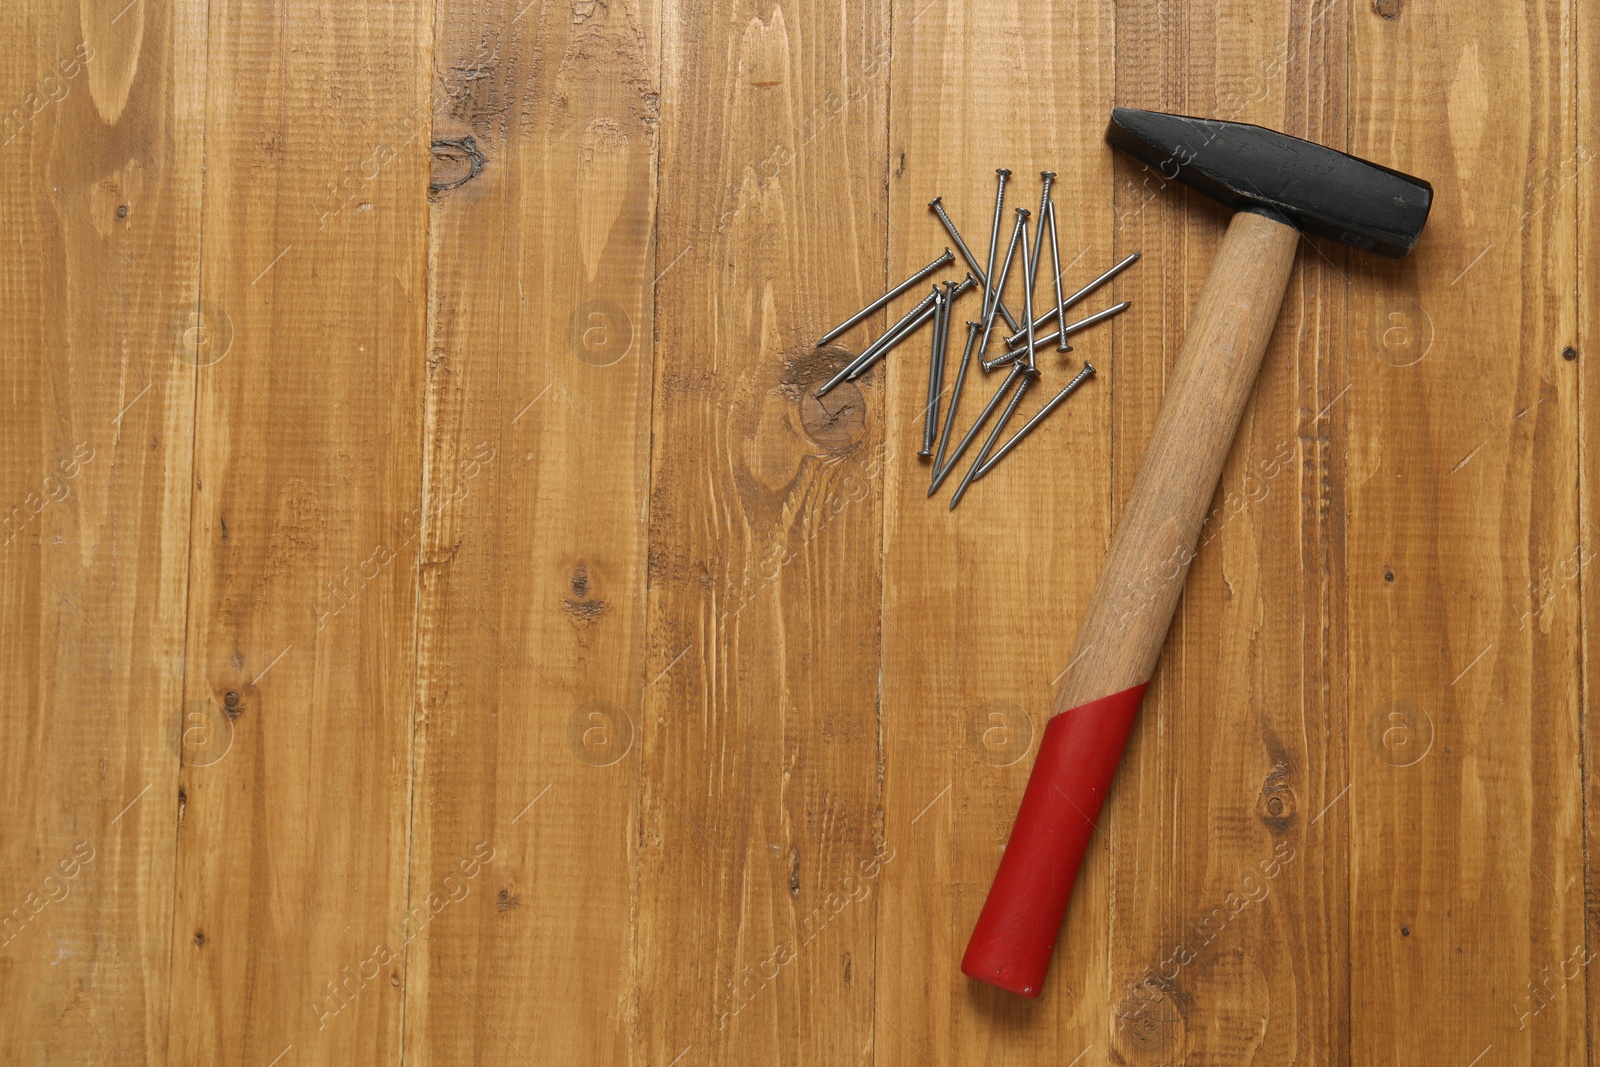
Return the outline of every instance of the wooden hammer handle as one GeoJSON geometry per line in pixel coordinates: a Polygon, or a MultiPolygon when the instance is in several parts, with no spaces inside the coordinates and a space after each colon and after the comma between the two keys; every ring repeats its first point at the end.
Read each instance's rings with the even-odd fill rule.
{"type": "Polygon", "coordinates": [[[1187,335],[1177,357],[1149,445],[1077,637],[1070,664],[1056,697],[1056,713],[1149,681],[1173,617],[1190,561],[1278,314],[1300,236],[1292,226],[1262,215],[1242,211],[1233,217],[1194,310],[1187,335]]]}
{"type": "Polygon", "coordinates": [[[1084,851],[1168,630],[1201,529],[1251,391],[1285,291],[1299,237],[1294,227],[1270,215],[1242,212],[1233,217],[1191,319],[1146,454],[1083,621],[1007,849],[963,961],[964,973],[1026,996],[1038,997],[1084,851]]]}

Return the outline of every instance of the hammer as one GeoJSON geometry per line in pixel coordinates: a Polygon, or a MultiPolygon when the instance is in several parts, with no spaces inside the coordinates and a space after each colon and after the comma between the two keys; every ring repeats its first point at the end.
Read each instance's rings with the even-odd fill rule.
{"type": "Polygon", "coordinates": [[[1433,200],[1430,183],[1332,149],[1252,125],[1116,107],[1106,135],[1107,142],[1235,210],[1210,274],[1200,293],[1141,467],[1084,618],[997,874],[961,963],[966,975],[1033,999],[1039,996],[1080,865],[1170,625],[1202,525],[1275,322],[1302,233],[1322,236],[1395,258],[1407,255],[1420,235],[1433,200]]]}

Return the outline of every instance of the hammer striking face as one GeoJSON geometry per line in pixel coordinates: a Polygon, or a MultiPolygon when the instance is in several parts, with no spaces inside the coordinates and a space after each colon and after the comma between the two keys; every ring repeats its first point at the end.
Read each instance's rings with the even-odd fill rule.
{"type": "Polygon", "coordinates": [[[1275,211],[1305,232],[1399,259],[1411,251],[1423,228],[1434,196],[1431,185],[1426,181],[1302,139],[1244,123],[1196,118],[1120,107],[1113,110],[1106,137],[1110,144],[1158,169],[1164,177],[1193,187],[1233,210],[1275,211]]]}

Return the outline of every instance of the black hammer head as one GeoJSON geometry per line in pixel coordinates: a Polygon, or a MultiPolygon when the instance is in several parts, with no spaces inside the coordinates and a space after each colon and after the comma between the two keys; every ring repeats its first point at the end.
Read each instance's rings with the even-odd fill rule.
{"type": "Polygon", "coordinates": [[[1165,178],[1179,180],[1235,210],[1269,209],[1282,215],[1302,230],[1396,258],[1407,255],[1420,235],[1432,204],[1432,186],[1426,181],[1305,140],[1244,123],[1188,117],[1119,107],[1113,110],[1106,141],[1159,170],[1165,178]]]}

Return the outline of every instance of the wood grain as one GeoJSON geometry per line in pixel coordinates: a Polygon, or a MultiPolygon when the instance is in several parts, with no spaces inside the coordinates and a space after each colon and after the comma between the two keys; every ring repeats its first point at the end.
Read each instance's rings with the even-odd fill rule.
{"type": "MultiPolygon", "coordinates": [[[[1013,456],[978,483],[953,513],[946,506],[955,480],[929,500],[927,468],[900,447],[914,438],[925,380],[916,361],[891,364],[888,374],[891,454],[886,501],[883,678],[886,836],[899,850],[885,885],[879,932],[881,1018],[877,1044],[880,1062],[1033,1062],[1045,1046],[1064,1063],[1093,1044],[1087,1063],[1104,1056],[1105,1005],[1083,991],[1105,985],[1104,873],[1097,861],[1086,875],[1076,906],[1088,924],[1069,922],[1069,950],[1060,953],[1052,981],[1063,996],[1033,1005],[974,983],[927,980],[935,974],[954,974],[1005,841],[1047,712],[1053,683],[1066,664],[1071,631],[1048,620],[1082,610],[1109,530],[1103,510],[1105,482],[1084,472],[1106,469],[1108,444],[1097,430],[1108,408],[1113,326],[1084,334],[1065,360],[1051,346],[1037,358],[1044,375],[1013,418],[1017,427],[1089,360],[1108,374],[1084,387],[1013,456]]],[[[986,251],[998,166],[1013,170],[1007,203],[1038,211],[1041,170],[1055,170],[1069,292],[1111,264],[1112,248],[1108,215],[1088,208],[1110,185],[1110,159],[1099,147],[1111,101],[1110,72],[1101,61],[1112,36],[1109,4],[1068,9],[1028,2],[990,16],[955,5],[899,4],[895,8],[896,62],[890,133],[897,174],[891,188],[891,275],[942,237],[926,202],[937,194],[979,257],[986,251]],[[1030,122],[992,123],[1012,92],[1002,72],[1013,71],[1030,86],[1030,122]]],[[[957,431],[965,431],[999,383],[972,370],[958,414],[957,431]]],[[[1014,265],[1005,302],[1021,314],[1021,270],[1014,265]]],[[[1118,299],[1108,287],[1085,307],[1093,311],[1118,299]]],[[[1036,298],[1049,291],[1045,266],[1036,298]]]]}
{"type": "MultiPolygon", "coordinates": [[[[1596,612],[1600,602],[1589,565],[1600,551],[1600,532],[1595,523],[1595,470],[1600,461],[1600,437],[1595,436],[1594,421],[1600,394],[1593,369],[1585,359],[1600,321],[1594,301],[1580,299],[1562,354],[1563,360],[1579,364],[1578,435],[1579,439],[1578,510],[1580,556],[1575,592],[1581,598],[1579,626],[1582,637],[1581,710],[1585,742],[1582,754],[1584,827],[1584,947],[1589,950],[1600,909],[1595,887],[1600,884],[1595,835],[1600,828],[1590,824],[1588,812],[1600,809],[1600,784],[1592,770],[1596,761],[1587,742],[1600,722],[1594,700],[1597,643],[1596,612]]],[[[1573,278],[1575,293],[1593,292],[1597,281],[1596,266],[1600,260],[1600,173],[1594,164],[1600,152],[1600,110],[1580,104],[1574,117],[1573,153],[1549,179],[1539,184],[1541,199],[1525,211],[1548,203],[1548,198],[1570,183],[1576,228],[1577,254],[1573,278]]],[[[1592,101],[1600,81],[1600,43],[1592,34],[1576,38],[1575,77],[1580,98],[1592,101]]],[[[1584,1009],[1588,1045],[1592,1049],[1600,1032],[1600,987],[1585,982],[1584,1009]]],[[[1592,1],[1574,5],[1573,20],[1595,18],[1596,10],[1592,1]]],[[[1542,971],[1533,984],[1539,990],[1546,976],[1542,971]]]]}
{"type": "Polygon", "coordinates": [[[484,156],[481,174],[436,195],[430,214],[430,329],[419,633],[419,715],[411,908],[426,904],[425,889],[452,900],[409,945],[407,1057],[421,1063],[625,1062],[633,1038],[631,915],[641,693],[644,685],[645,527],[652,358],[656,12],[650,3],[566,8],[516,2],[439,5],[432,124],[437,186],[471,172],[471,151],[484,156]],[[472,879],[460,867],[486,851],[494,858],[472,879]]]}
{"type": "Polygon", "coordinates": [[[171,1031],[169,950],[179,754],[194,367],[205,324],[196,322],[204,69],[195,70],[202,25],[180,5],[150,3],[115,20],[116,10],[9,6],[0,17],[12,46],[0,64],[0,219],[9,245],[0,300],[8,353],[0,363],[0,835],[0,1062],[165,1062],[171,1031]]]}
{"type": "Polygon", "coordinates": [[[290,1050],[300,1063],[333,1063],[398,1058],[404,961],[384,947],[406,907],[417,549],[396,528],[417,503],[421,458],[427,145],[406,133],[428,100],[429,27],[409,11],[287,0],[281,3],[213,3],[205,46],[209,73],[200,293],[232,323],[232,350],[198,372],[184,708],[231,737],[231,747],[186,766],[180,778],[177,881],[171,929],[173,1061],[266,1063],[290,1050]],[[347,137],[328,138],[329,109],[338,109],[347,137]]]}
{"type": "Polygon", "coordinates": [[[664,10],[660,200],[676,205],[657,219],[657,336],[650,521],[650,649],[642,751],[636,974],[640,1060],[651,1063],[836,1063],[869,1056],[875,1044],[873,935],[884,842],[881,820],[878,697],[882,453],[881,390],[872,381],[831,392],[825,407],[804,398],[844,363],[841,349],[815,350],[813,341],[842,317],[886,290],[882,136],[888,67],[887,10],[877,3],[837,9],[804,3],[729,6],[693,2],[664,10]]]}
{"type": "MultiPolygon", "coordinates": [[[[1444,1063],[1584,1062],[1599,1030],[1600,992],[1584,979],[1594,905],[1593,476],[1596,48],[1591,0],[1443,6],[1428,0],[957,5],[456,0],[399,8],[309,0],[17,2],[0,13],[0,219],[11,245],[0,283],[0,799],[0,1061],[7,1063],[447,1064],[1444,1063]],[[1117,520],[1124,514],[1227,215],[1103,145],[1112,103],[1259,122],[1432,180],[1438,203],[1414,255],[1398,263],[1304,240],[1133,738],[1079,883],[1043,1000],[1023,1003],[957,972],[1117,520]],[[997,166],[1014,171],[1010,204],[1037,209],[1037,171],[1055,170],[1068,291],[1133,250],[1144,258],[1082,309],[1134,302],[1063,361],[1050,349],[1024,418],[1087,358],[1100,373],[951,513],[919,461],[927,331],[821,405],[810,390],[922,294],[914,292],[820,352],[813,340],[948,244],[925,204],[937,194],[983,257],[997,166]]],[[[973,373],[960,426],[998,380],[973,373]]]]}
{"type": "Polygon", "coordinates": [[[1579,549],[1577,417],[1578,372],[1561,354],[1575,327],[1575,185],[1544,183],[1574,151],[1573,70],[1568,6],[1551,2],[1520,11],[1468,10],[1446,21],[1357,19],[1352,44],[1351,152],[1390,158],[1402,169],[1434,175],[1439,206],[1424,248],[1403,264],[1352,263],[1349,545],[1351,786],[1349,791],[1352,1059],[1412,1059],[1577,1062],[1585,1055],[1584,998],[1560,973],[1589,940],[1575,897],[1583,878],[1578,595],[1562,572],[1579,549]],[[1425,36],[1437,60],[1421,68],[1399,63],[1425,36]],[[1411,117],[1425,107],[1435,120],[1413,127],[1411,117]]]}

